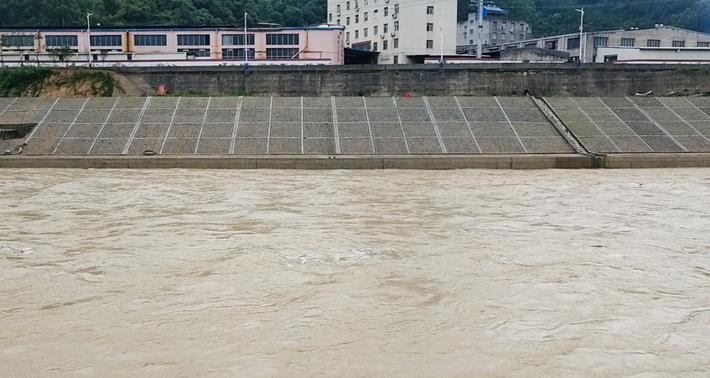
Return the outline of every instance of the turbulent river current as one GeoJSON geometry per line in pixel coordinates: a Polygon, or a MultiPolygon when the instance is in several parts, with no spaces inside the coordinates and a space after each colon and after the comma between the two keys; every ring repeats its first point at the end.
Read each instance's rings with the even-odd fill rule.
{"type": "Polygon", "coordinates": [[[678,169],[674,170],[421,171],[1,170],[0,180],[0,376],[330,376],[437,377],[462,376],[708,376],[710,372],[710,169],[678,169]]]}

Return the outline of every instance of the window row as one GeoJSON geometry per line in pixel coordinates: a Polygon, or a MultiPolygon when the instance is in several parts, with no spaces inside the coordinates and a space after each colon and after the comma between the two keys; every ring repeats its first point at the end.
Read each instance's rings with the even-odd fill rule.
{"type": "Polygon", "coordinates": [[[254,59],[255,55],[255,48],[248,48],[245,55],[245,49],[222,49],[222,55],[223,59],[228,60],[244,60],[246,54],[248,59],[254,59]]]}
{"type": "Polygon", "coordinates": [[[180,46],[210,46],[210,36],[203,34],[192,34],[180,35],[180,33],[177,37],[177,44],[180,46]]]}
{"type": "Polygon", "coordinates": [[[239,46],[250,45],[255,45],[255,34],[246,34],[246,39],[244,34],[234,34],[232,35],[222,35],[222,44],[229,46],[235,45],[239,46]]]}
{"type": "Polygon", "coordinates": [[[34,46],[34,42],[35,38],[34,36],[22,35],[3,35],[1,40],[2,46],[9,47],[21,47],[34,46]]]}
{"type": "Polygon", "coordinates": [[[122,46],[122,35],[91,35],[91,46],[122,46]]]}
{"type": "Polygon", "coordinates": [[[266,34],[266,45],[299,45],[299,34],[266,34]]]}
{"type": "Polygon", "coordinates": [[[46,35],[45,38],[46,45],[49,47],[63,47],[78,46],[78,37],[74,35],[46,35]]]}

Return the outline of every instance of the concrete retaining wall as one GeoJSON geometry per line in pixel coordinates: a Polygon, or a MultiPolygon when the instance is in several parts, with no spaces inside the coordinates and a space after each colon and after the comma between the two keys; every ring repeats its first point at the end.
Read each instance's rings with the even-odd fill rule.
{"type": "Polygon", "coordinates": [[[578,154],[479,155],[362,156],[335,157],[331,156],[241,156],[237,157],[225,156],[30,156],[0,156],[0,168],[67,168],[90,169],[168,169],[172,168],[193,169],[288,169],[311,170],[344,169],[403,169],[426,170],[471,169],[583,169],[598,168],[615,169],[710,167],[710,153],[689,153],[667,154],[651,153],[653,154],[620,154],[601,156],[578,154]]]}
{"type": "Polygon", "coordinates": [[[192,68],[165,67],[155,68],[123,68],[117,70],[138,88],[151,88],[154,92],[163,83],[171,93],[191,92],[207,95],[351,96],[361,95],[372,96],[391,96],[410,92],[420,95],[521,95],[526,91],[537,96],[621,96],[652,91],[656,94],[663,95],[673,92],[702,93],[710,90],[710,69],[701,66],[645,65],[586,65],[582,67],[566,64],[481,64],[475,65],[449,65],[442,68],[436,65],[392,66],[346,66],[332,67],[318,66],[296,67],[252,67],[247,70],[228,67],[192,68]]]}
{"type": "Polygon", "coordinates": [[[557,155],[528,155],[469,155],[463,156],[421,155],[416,157],[406,156],[353,156],[345,157],[319,156],[243,156],[237,157],[215,156],[152,156],[148,157],[116,156],[84,156],[70,157],[48,156],[10,156],[0,157],[0,168],[87,168],[146,169],[175,168],[200,169],[307,169],[311,170],[322,169],[420,169],[435,170],[458,169],[580,169],[593,167],[591,156],[569,154],[557,155]]]}

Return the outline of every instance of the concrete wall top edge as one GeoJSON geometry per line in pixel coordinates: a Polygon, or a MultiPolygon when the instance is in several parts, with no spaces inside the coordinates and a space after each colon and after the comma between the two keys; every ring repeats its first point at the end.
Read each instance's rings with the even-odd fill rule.
{"type": "Polygon", "coordinates": [[[506,63],[487,63],[485,64],[449,64],[442,67],[434,64],[404,65],[357,65],[335,66],[262,66],[236,67],[232,66],[202,67],[124,67],[110,69],[117,72],[130,73],[165,73],[212,72],[238,72],[247,70],[253,72],[373,72],[396,71],[402,72],[413,71],[499,71],[503,70],[518,71],[617,71],[627,72],[648,71],[697,70],[706,71],[710,69],[707,65],[700,64],[696,65],[648,64],[629,65],[589,64],[580,65],[574,64],[530,64],[506,63]]]}

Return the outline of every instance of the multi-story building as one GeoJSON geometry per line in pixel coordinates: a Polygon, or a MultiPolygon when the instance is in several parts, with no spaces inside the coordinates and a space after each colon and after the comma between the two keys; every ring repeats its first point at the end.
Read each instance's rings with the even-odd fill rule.
{"type": "Polygon", "coordinates": [[[95,63],[115,59],[129,61],[189,59],[193,61],[248,61],[252,64],[263,62],[280,62],[286,65],[290,62],[309,61],[317,63],[338,65],[344,63],[344,28],[336,26],[319,26],[303,28],[271,28],[249,29],[245,33],[244,29],[214,28],[170,28],[92,29],[90,33],[85,29],[0,29],[0,58],[5,62],[16,60],[24,62],[47,61],[59,48],[71,54],[70,60],[88,60],[89,54],[95,63]]]}
{"type": "Polygon", "coordinates": [[[457,53],[464,54],[475,54],[479,39],[479,28],[481,42],[484,51],[494,46],[498,46],[506,43],[526,40],[532,37],[532,31],[529,25],[526,21],[510,19],[506,11],[496,6],[483,6],[483,18],[479,22],[477,10],[468,14],[467,20],[457,23],[457,53]]]}
{"type": "MultiPolygon", "coordinates": [[[[705,48],[710,47],[710,34],[693,31],[670,26],[657,25],[653,28],[647,29],[613,30],[609,31],[585,32],[581,46],[583,53],[583,62],[588,63],[604,61],[604,56],[599,56],[599,49],[609,47],[675,48],[679,49],[688,48],[705,48]]],[[[573,60],[578,60],[580,53],[580,33],[569,34],[505,43],[498,46],[491,46],[483,52],[495,53],[504,49],[532,47],[558,51],[568,52],[573,60]]],[[[608,54],[611,61],[614,54],[608,54]]]]}
{"type": "Polygon", "coordinates": [[[456,49],[456,27],[455,23],[457,6],[457,0],[328,0],[328,23],[345,26],[345,48],[369,51],[377,54],[377,63],[384,64],[423,63],[425,57],[454,54],[456,49]]]}

